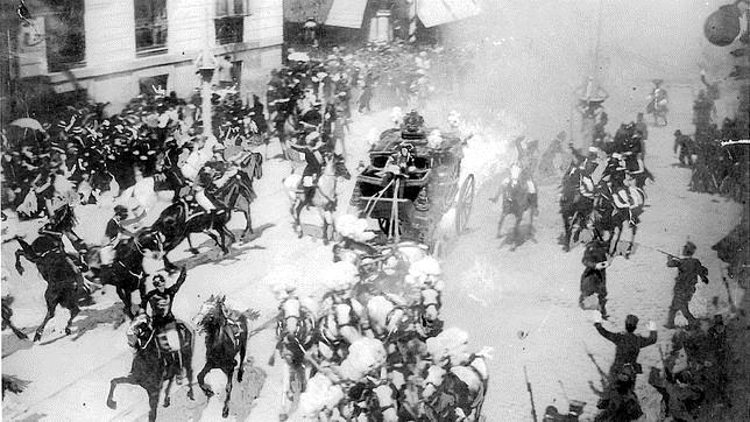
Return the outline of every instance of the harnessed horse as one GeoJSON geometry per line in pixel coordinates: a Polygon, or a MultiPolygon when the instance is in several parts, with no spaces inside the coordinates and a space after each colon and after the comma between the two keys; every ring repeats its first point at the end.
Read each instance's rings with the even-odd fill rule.
{"type": "Polygon", "coordinates": [[[307,383],[307,376],[305,354],[313,345],[314,339],[315,321],[310,312],[303,309],[298,297],[288,297],[280,305],[276,329],[277,347],[285,366],[283,373],[282,406],[282,417],[291,414],[298,404],[301,393],[305,391],[307,383]]]}
{"type": "Polygon", "coordinates": [[[127,334],[129,346],[136,350],[130,372],[127,376],[115,378],[110,381],[110,388],[107,398],[107,406],[116,410],[117,404],[113,396],[118,384],[135,384],[145,389],[148,395],[150,409],[149,414],[149,422],[155,422],[161,388],[165,380],[168,381],[165,391],[164,407],[168,407],[170,403],[170,389],[175,378],[179,376],[180,372],[184,369],[188,379],[188,390],[187,395],[190,400],[194,400],[193,387],[192,357],[193,347],[193,333],[181,322],[177,322],[181,340],[180,359],[175,359],[171,354],[163,350],[156,338],[156,334],[150,320],[146,315],[141,315],[130,327],[127,334]]]}
{"type": "Polygon", "coordinates": [[[230,311],[225,305],[225,296],[216,297],[212,295],[202,306],[199,312],[194,319],[200,329],[206,332],[206,363],[197,376],[198,384],[209,399],[215,394],[205,382],[205,377],[213,368],[220,368],[225,374],[227,379],[226,394],[222,415],[225,419],[229,414],[229,405],[233,384],[233,375],[235,367],[239,365],[236,381],[241,382],[243,378],[248,336],[248,318],[257,319],[257,312],[242,313],[230,311]],[[239,363],[234,358],[239,352],[239,363]]]}
{"type": "Polygon", "coordinates": [[[428,368],[423,384],[424,410],[425,420],[432,422],[471,420],[479,421],[484,400],[488,387],[488,370],[484,357],[474,355],[466,364],[453,366],[447,369],[438,365],[433,365],[428,368]]]}

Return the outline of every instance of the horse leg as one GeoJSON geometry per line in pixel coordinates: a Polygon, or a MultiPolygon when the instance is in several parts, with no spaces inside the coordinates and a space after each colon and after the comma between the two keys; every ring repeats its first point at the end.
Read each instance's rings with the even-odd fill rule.
{"type": "MultiPolygon", "coordinates": [[[[172,271],[178,269],[178,267],[169,260],[167,256],[169,254],[168,253],[165,249],[164,255],[163,253],[162,259],[164,263],[164,268],[168,271],[172,271]]],[[[189,240],[189,235],[188,238],[189,240]]]]}
{"type": "Polygon", "coordinates": [[[117,385],[125,383],[130,384],[135,384],[134,380],[129,376],[115,378],[110,381],[110,387],[109,392],[107,398],[107,406],[112,409],[117,409],[117,403],[114,399],[114,393],[117,385]]]}
{"type": "Polygon", "coordinates": [[[244,373],[244,367],[247,349],[248,338],[247,327],[243,325],[243,331],[239,338],[240,348],[240,356],[239,367],[237,377],[237,382],[242,382],[244,373]]]}
{"type": "Polygon", "coordinates": [[[209,362],[207,362],[202,369],[197,375],[197,381],[199,386],[207,397],[209,399],[215,394],[210,387],[205,384],[205,377],[210,371],[210,370],[214,368],[210,366],[209,362]]]}
{"type": "Polygon", "coordinates": [[[174,376],[170,376],[167,382],[167,384],[165,388],[165,395],[163,405],[164,408],[168,407],[171,403],[170,393],[172,385],[174,381],[174,376]]]}
{"type": "Polygon", "coordinates": [[[53,318],[55,314],[55,309],[57,305],[56,297],[50,296],[46,298],[47,306],[47,312],[42,322],[36,330],[34,338],[35,342],[40,340],[43,333],[45,327],[49,320],[53,318]]]}
{"type": "Polygon", "coordinates": [[[562,214],[564,228],[563,241],[563,249],[566,253],[570,251],[570,244],[572,235],[573,225],[573,221],[575,217],[569,218],[566,214],[562,214]]]}
{"type": "Polygon", "coordinates": [[[222,418],[227,418],[229,415],[229,402],[231,397],[231,393],[233,388],[233,377],[234,367],[229,367],[223,368],[227,378],[226,393],[225,401],[222,413],[222,418]]]}
{"type": "Polygon", "coordinates": [[[535,238],[534,217],[535,211],[537,209],[530,209],[530,222],[529,237],[534,243],[538,243],[537,242],[535,238]]]}
{"type": "Polygon", "coordinates": [[[504,220],[506,216],[506,213],[504,213],[502,214],[497,227],[497,231],[496,238],[501,238],[502,236],[502,228],[504,220]]]}
{"type": "Polygon", "coordinates": [[[160,392],[160,385],[158,385],[153,390],[147,390],[150,410],[149,411],[149,422],[156,422],[156,418],[158,405],[158,400],[160,392]]]}
{"type": "Polygon", "coordinates": [[[301,228],[300,215],[305,201],[302,200],[298,200],[294,207],[294,213],[293,213],[295,229],[296,229],[299,238],[303,238],[303,233],[301,228]]]}
{"type": "Polygon", "coordinates": [[[522,221],[523,215],[523,214],[519,215],[515,215],[515,222],[513,232],[513,241],[512,246],[510,250],[513,251],[520,245],[520,225],[522,221]]]}
{"type": "Polygon", "coordinates": [[[242,213],[246,220],[246,225],[244,230],[240,238],[240,240],[244,242],[248,234],[253,234],[253,231],[251,227],[251,219],[249,210],[245,211],[246,210],[240,210],[241,214],[242,213]]]}
{"type": "Polygon", "coordinates": [[[199,250],[193,246],[189,232],[187,235],[187,239],[189,246],[189,251],[194,255],[198,254],[199,252],[199,250]]]}
{"type": "Polygon", "coordinates": [[[121,287],[117,287],[116,290],[118,295],[123,302],[124,306],[124,314],[131,320],[135,318],[132,312],[132,302],[130,293],[125,288],[121,287]]]}
{"type": "Polygon", "coordinates": [[[322,229],[322,234],[323,244],[327,246],[329,244],[328,233],[329,221],[330,215],[330,211],[324,210],[321,209],[320,214],[321,218],[323,222],[322,229]]]}
{"type": "Polygon", "coordinates": [[[74,318],[80,313],[80,309],[79,307],[75,305],[71,307],[70,312],[70,317],[66,325],[65,330],[66,335],[70,335],[72,331],[71,332],[71,328],[74,318]]]}

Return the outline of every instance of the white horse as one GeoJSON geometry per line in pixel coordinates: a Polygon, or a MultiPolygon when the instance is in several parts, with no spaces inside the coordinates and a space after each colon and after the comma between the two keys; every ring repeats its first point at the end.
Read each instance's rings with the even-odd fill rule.
{"type": "Polygon", "coordinates": [[[314,188],[314,193],[306,204],[304,192],[298,191],[298,186],[303,179],[302,175],[294,173],[283,179],[283,184],[286,188],[289,197],[292,202],[290,209],[294,222],[294,227],[301,239],[302,236],[300,217],[303,207],[311,204],[318,212],[323,224],[322,233],[324,244],[328,245],[328,225],[333,226],[333,214],[337,205],[337,196],[336,189],[338,177],[350,178],[351,176],[344,165],[341,158],[332,154],[326,154],[324,167],[314,188]]]}
{"type": "Polygon", "coordinates": [[[422,384],[423,389],[422,396],[424,400],[424,411],[430,420],[447,420],[476,421],[480,420],[481,411],[488,385],[488,370],[484,356],[474,355],[466,362],[460,365],[455,365],[446,370],[443,366],[433,365],[428,368],[427,375],[422,384]],[[466,389],[458,387],[463,383],[468,389],[468,393],[462,393],[466,389]]]}
{"type": "Polygon", "coordinates": [[[376,338],[383,340],[395,332],[409,321],[408,309],[406,301],[395,295],[378,295],[369,299],[367,303],[367,314],[371,329],[376,338]]]}

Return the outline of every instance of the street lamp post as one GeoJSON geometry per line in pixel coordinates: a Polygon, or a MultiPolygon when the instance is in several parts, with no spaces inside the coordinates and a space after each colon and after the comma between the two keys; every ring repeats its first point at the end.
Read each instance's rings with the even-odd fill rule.
{"type": "Polygon", "coordinates": [[[203,127],[203,134],[208,137],[213,135],[212,122],[212,112],[211,99],[212,95],[211,88],[212,79],[216,69],[217,63],[211,52],[210,44],[211,14],[211,2],[206,2],[204,41],[203,51],[198,60],[198,72],[201,78],[202,115],[203,127]]]}

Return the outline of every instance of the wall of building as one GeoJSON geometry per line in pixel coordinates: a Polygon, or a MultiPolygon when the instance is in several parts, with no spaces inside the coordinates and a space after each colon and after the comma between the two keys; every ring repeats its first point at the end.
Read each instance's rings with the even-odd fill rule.
{"type": "MultiPolygon", "coordinates": [[[[56,91],[60,92],[73,89],[76,84],[87,89],[94,101],[109,102],[108,112],[117,112],[130,99],[139,94],[139,79],[168,74],[167,90],[176,92],[178,96],[189,97],[199,84],[194,61],[203,49],[207,33],[212,53],[216,56],[230,54],[232,61],[242,61],[241,87],[245,99],[251,92],[264,92],[264,86],[271,69],[281,64],[281,45],[283,41],[283,2],[276,0],[247,0],[248,7],[243,26],[243,43],[216,45],[213,20],[206,21],[207,12],[211,17],[215,12],[214,3],[203,0],[167,0],[168,33],[166,53],[142,57],[136,56],[135,37],[134,0],[85,0],[84,24],[86,37],[85,66],[75,68],[68,72],[48,73],[44,40],[36,44],[27,41],[35,36],[30,28],[21,28],[18,45],[20,78],[48,75],[56,91]]],[[[45,21],[38,17],[34,28],[43,35],[45,21]]]]}

